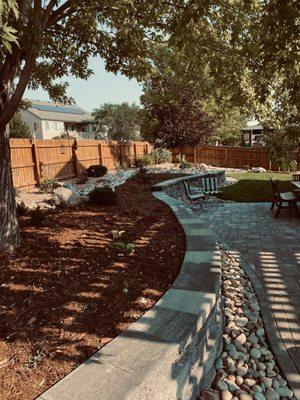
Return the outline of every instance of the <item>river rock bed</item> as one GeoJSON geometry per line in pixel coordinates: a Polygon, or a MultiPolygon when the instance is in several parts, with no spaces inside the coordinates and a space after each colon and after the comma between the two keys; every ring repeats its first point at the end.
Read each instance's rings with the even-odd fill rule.
{"type": "Polygon", "coordinates": [[[89,177],[85,183],[79,184],[76,179],[70,179],[67,181],[57,181],[58,188],[54,189],[51,193],[45,193],[38,187],[20,190],[17,190],[16,197],[16,201],[18,205],[22,204],[29,209],[35,209],[39,207],[43,209],[53,209],[61,202],[65,202],[71,206],[75,206],[85,201],[88,201],[88,195],[90,191],[97,187],[109,186],[113,189],[123,184],[138,172],[138,169],[129,169],[127,170],[121,170],[107,173],[106,175],[101,178],[95,178],[89,177]]]}
{"type": "Polygon", "coordinates": [[[222,295],[224,306],[224,311],[225,322],[223,334],[223,347],[221,355],[215,362],[216,375],[210,390],[206,389],[201,392],[200,400],[270,400],[293,399],[293,392],[288,386],[287,382],[283,377],[277,365],[266,339],[258,301],[255,292],[249,279],[240,264],[231,253],[222,249],[222,295]]]}

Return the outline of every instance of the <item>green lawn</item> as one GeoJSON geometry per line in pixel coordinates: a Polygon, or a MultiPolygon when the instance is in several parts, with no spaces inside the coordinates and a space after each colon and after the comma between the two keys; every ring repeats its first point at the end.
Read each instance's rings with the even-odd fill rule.
{"type": "Polygon", "coordinates": [[[271,201],[272,197],[272,190],[269,178],[271,177],[278,182],[280,191],[292,191],[296,188],[291,184],[292,174],[286,173],[257,173],[245,172],[243,173],[227,173],[228,176],[238,179],[237,183],[222,189],[222,193],[219,197],[225,200],[232,200],[238,202],[264,202],[271,201]]]}

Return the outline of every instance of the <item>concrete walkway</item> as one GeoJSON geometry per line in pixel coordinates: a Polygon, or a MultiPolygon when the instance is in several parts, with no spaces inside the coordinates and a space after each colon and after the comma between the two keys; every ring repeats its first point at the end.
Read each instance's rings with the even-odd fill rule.
{"type": "Polygon", "coordinates": [[[270,203],[224,203],[211,206],[205,211],[197,211],[200,221],[206,224],[216,232],[224,242],[237,252],[237,256],[252,264],[260,286],[267,298],[266,305],[262,307],[263,316],[269,332],[275,353],[280,359],[280,364],[298,399],[300,394],[300,220],[291,210],[282,210],[280,217],[277,221],[270,209],[270,203]]]}

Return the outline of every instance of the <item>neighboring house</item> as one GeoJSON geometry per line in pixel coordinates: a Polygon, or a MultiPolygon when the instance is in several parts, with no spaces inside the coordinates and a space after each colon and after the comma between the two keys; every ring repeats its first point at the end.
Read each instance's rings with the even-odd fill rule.
{"type": "Polygon", "coordinates": [[[242,144],[248,146],[252,147],[253,146],[264,146],[263,137],[263,126],[259,124],[255,124],[257,125],[253,125],[247,126],[241,129],[242,133],[242,144]]]}
{"type": "Polygon", "coordinates": [[[40,139],[50,139],[61,135],[67,133],[71,136],[78,138],[83,138],[87,139],[93,137],[93,118],[91,114],[76,105],[62,105],[62,104],[36,100],[30,100],[31,106],[26,110],[22,110],[21,112],[23,120],[28,124],[35,138],[40,139]]]}

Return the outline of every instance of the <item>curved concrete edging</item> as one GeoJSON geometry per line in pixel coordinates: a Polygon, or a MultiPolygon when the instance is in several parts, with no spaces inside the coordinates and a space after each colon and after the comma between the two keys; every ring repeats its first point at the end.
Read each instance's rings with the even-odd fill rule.
{"type": "Polygon", "coordinates": [[[153,400],[195,400],[202,388],[209,387],[214,377],[214,362],[221,352],[223,320],[221,310],[221,297],[220,293],[221,279],[221,258],[215,234],[201,223],[196,222],[196,216],[185,204],[161,191],[153,193],[155,197],[168,205],[173,211],[184,230],[186,237],[186,254],[179,274],[172,286],[154,306],[126,330],[60,381],[41,395],[38,400],[153,400]]]}

